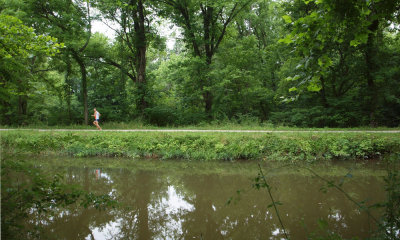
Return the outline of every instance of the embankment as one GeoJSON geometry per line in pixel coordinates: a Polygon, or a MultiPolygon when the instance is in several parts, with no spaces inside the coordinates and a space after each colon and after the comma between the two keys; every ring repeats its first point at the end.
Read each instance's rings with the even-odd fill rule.
{"type": "Polygon", "coordinates": [[[294,162],[303,161],[309,162],[326,161],[337,159],[344,160],[356,158],[360,159],[375,158],[385,155],[400,154],[400,133],[363,133],[357,132],[331,133],[303,132],[271,133],[217,133],[209,132],[205,133],[167,132],[72,132],[50,131],[46,132],[10,130],[1,132],[1,152],[9,154],[21,154],[68,155],[78,157],[88,157],[92,156],[142,158],[179,159],[206,161],[223,161],[246,160],[250,159],[294,162]]]}

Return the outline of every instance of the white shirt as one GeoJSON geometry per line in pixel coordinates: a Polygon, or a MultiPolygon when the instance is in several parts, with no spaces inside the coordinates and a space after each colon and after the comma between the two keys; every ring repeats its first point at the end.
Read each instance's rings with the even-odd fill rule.
{"type": "Polygon", "coordinates": [[[99,119],[100,114],[99,113],[97,110],[96,112],[95,116],[96,114],[96,119],[99,119]]]}

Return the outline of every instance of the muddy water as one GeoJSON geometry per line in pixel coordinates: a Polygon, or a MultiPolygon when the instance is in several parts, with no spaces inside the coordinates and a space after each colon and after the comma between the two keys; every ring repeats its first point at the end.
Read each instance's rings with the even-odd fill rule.
{"type": "MultiPolygon", "coordinates": [[[[62,171],[68,183],[81,185],[87,191],[115,196],[122,206],[104,211],[76,208],[62,209],[54,216],[45,217],[44,234],[53,239],[230,239],[280,239],[285,236],[274,209],[268,206],[271,202],[266,189],[255,190],[252,186],[257,175],[257,165],[246,163],[215,164],[210,166],[205,163],[153,162],[153,166],[136,164],[126,167],[57,167],[55,171],[62,171]]],[[[272,194],[275,200],[281,202],[278,206],[279,214],[286,230],[292,239],[305,239],[312,236],[325,236],[332,231],[346,238],[357,237],[363,239],[371,235],[371,231],[375,231],[375,225],[368,215],[357,207],[340,192],[327,186],[326,182],[314,176],[306,170],[297,171],[292,168],[273,168],[269,166],[263,166],[263,170],[267,177],[268,184],[272,187],[272,194]]],[[[328,166],[314,166],[313,170],[325,179],[342,185],[343,190],[357,201],[366,201],[368,205],[385,200],[382,176],[385,172],[373,166],[359,165],[343,166],[332,165],[328,166]]],[[[374,215],[379,218],[380,212],[376,211],[374,215]]]]}

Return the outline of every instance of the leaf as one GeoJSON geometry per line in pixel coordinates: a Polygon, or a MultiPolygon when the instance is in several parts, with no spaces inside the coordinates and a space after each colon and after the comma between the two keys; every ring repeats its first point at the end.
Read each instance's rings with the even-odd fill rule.
{"type": "Polygon", "coordinates": [[[355,39],[351,40],[350,42],[350,46],[355,46],[355,47],[359,45],[360,44],[365,44],[368,40],[368,33],[360,33],[355,36],[355,39]]]}
{"type": "Polygon", "coordinates": [[[313,59],[313,57],[308,57],[306,60],[305,65],[305,69],[307,69],[308,68],[311,61],[309,61],[313,59]]]}
{"type": "Polygon", "coordinates": [[[350,46],[354,46],[355,47],[361,43],[359,41],[354,39],[355,40],[351,40],[350,42],[350,46]]]}
{"type": "Polygon", "coordinates": [[[321,77],[319,75],[315,75],[311,78],[311,82],[314,82],[315,83],[319,81],[321,77]]]}
{"type": "Polygon", "coordinates": [[[307,90],[311,92],[316,92],[320,91],[322,87],[317,84],[318,83],[312,82],[307,86],[307,90]]]}
{"type": "Polygon", "coordinates": [[[331,59],[326,55],[324,55],[318,59],[318,65],[321,67],[326,68],[330,67],[333,63],[331,59]]]}
{"type": "Polygon", "coordinates": [[[282,17],[287,24],[292,23],[292,20],[290,16],[289,15],[286,15],[282,16],[282,17]]]}
{"type": "Polygon", "coordinates": [[[300,75],[295,75],[292,80],[295,81],[293,80],[297,80],[301,78],[300,75]]]}
{"type": "Polygon", "coordinates": [[[289,92],[293,92],[299,90],[295,87],[293,87],[289,89],[289,92]]]}
{"type": "Polygon", "coordinates": [[[371,10],[367,8],[363,8],[361,12],[362,14],[366,16],[370,15],[371,11],[371,10]]]}
{"type": "Polygon", "coordinates": [[[318,17],[318,13],[315,11],[313,12],[307,17],[312,18],[317,18],[318,17]]]}
{"type": "Polygon", "coordinates": [[[233,197],[231,197],[227,200],[226,205],[230,205],[233,199],[233,197]]]}
{"type": "Polygon", "coordinates": [[[356,39],[360,41],[362,43],[366,43],[368,40],[368,33],[360,33],[362,34],[357,34],[356,37],[356,39]]]}
{"type": "Polygon", "coordinates": [[[291,34],[287,34],[289,35],[286,35],[286,37],[282,39],[278,39],[280,40],[277,42],[282,43],[289,44],[293,42],[293,40],[291,38],[291,34]]]}

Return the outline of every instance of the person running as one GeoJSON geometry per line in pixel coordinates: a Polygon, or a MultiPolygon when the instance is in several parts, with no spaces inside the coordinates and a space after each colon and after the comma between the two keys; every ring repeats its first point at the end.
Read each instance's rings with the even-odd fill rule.
{"type": "Polygon", "coordinates": [[[95,109],[97,108],[94,108],[94,114],[92,115],[95,119],[96,120],[92,123],[97,127],[98,130],[102,130],[102,129],[99,125],[99,119],[101,114],[95,109]]]}

